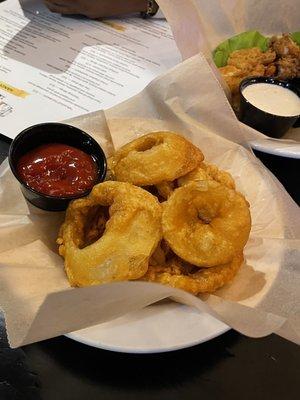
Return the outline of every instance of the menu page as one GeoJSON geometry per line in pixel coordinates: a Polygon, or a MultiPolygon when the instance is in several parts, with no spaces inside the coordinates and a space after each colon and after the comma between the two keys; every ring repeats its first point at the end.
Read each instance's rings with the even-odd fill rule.
{"type": "Polygon", "coordinates": [[[168,24],[164,19],[150,19],[144,20],[136,16],[130,18],[98,20],[91,20],[79,16],[66,17],[51,13],[39,0],[8,0],[0,4],[0,133],[13,138],[23,129],[33,124],[48,121],[57,121],[100,109],[109,108],[139,92],[154,78],[180,62],[181,58],[168,24]]]}

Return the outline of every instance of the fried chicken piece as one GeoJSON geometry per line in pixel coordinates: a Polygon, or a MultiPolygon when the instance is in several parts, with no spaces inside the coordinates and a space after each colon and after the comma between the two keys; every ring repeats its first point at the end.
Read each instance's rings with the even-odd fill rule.
{"type": "Polygon", "coordinates": [[[277,62],[278,73],[277,77],[280,79],[292,79],[298,77],[300,77],[300,58],[294,58],[290,56],[289,56],[281,58],[277,62]]]}
{"type": "Polygon", "coordinates": [[[270,64],[265,67],[265,71],[264,75],[268,77],[275,76],[277,71],[277,68],[275,63],[272,63],[270,64]]]}
{"type": "MultiPolygon", "coordinates": [[[[258,48],[256,47],[254,48],[237,50],[232,53],[231,54],[228,60],[227,66],[219,68],[222,75],[230,89],[232,94],[235,95],[238,91],[240,82],[245,78],[251,76],[264,76],[267,68],[268,64],[272,63],[275,59],[276,55],[274,51],[268,51],[264,53],[258,48]]],[[[270,72],[268,72],[269,77],[270,72]]]]}
{"type": "Polygon", "coordinates": [[[249,71],[249,75],[252,76],[264,76],[265,74],[265,66],[263,64],[257,63],[259,64],[254,65],[252,69],[250,70],[249,71]]]}
{"type": "Polygon", "coordinates": [[[218,68],[222,76],[226,82],[232,94],[234,94],[238,92],[240,82],[242,81],[245,76],[243,71],[234,66],[228,65],[226,66],[218,68]]]}
{"type": "Polygon", "coordinates": [[[247,70],[243,70],[231,65],[224,66],[219,68],[219,70],[222,76],[229,88],[232,96],[232,106],[235,111],[238,112],[240,103],[239,86],[242,80],[249,76],[264,76],[265,71],[265,67],[261,64],[257,64],[252,68],[248,68],[247,70]]]}
{"type": "Polygon", "coordinates": [[[277,70],[277,77],[280,79],[292,79],[300,76],[300,48],[292,39],[288,34],[284,34],[279,38],[274,36],[271,40],[271,48],[276,52],[278,59],[276,62],[277,70]]]}
{"type": "Polygon", "coordinates": [[[275,51],[269,50],[263,53],[259,48],[255,47],[254,48],[235,50],[237,51],[232,52],[228,60],[227,65],[231,65],[246,72],[251,71],[256,69],[258,65],[267,65],[274,61],[276,57],[275,51]]]}
{"type": "Polygon", "coordinates": [[[238,110],[240,101],[239,94],[239,86],[243,78],[259,76],[275,76],[280,79],[284,79],[300,77],[300,48],[293,41],[289,35],[285,34],[280,38],[275,37],[271,39],[271,44],[269,50],[263,52],[257,47],[246,49],[242,49],[232,52],[228,59],[226,66],[219,68],[220,73],[226,82],[232,94],[233,109],[238,110]]]}
{"type": "Polygon", "coordinates": [[[243,79],[250,76],[264,76],[265,72],[265,68],[263,64],[256,64],[248,65],[244,64],[244,67],[239,68],[235,66],[231,65],[224,66],[219,68],[220,72],[227,84],[232,94],[233,95],[238,93],[240,84],[243,79]]]}
{"type": "Polygon", "coordinates": [[[243,75],[243,71],[240,69],[234,66],[230,65],[227,65],[223,67],[218,68],[223,76],[234,77],[242,77],[243,75]]]}
{"type": "Polygon", "coordinates": [[[290,56],[294,58],[300,58],[300,48],[292,39],[288,34],[283,34],[281,38],[275,37],[271,37],[270,47],[276,52],[277,56],[281,57],[285,57],[290,56]]]}

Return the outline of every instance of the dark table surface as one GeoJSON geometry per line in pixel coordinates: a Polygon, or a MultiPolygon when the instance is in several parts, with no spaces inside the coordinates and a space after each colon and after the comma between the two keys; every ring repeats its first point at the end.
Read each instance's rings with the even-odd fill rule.
{"type": "MultiPolygon", "coordinates": [[[[130,400],[173,399],[222,399],[241,400],[254,399],[291,400],[299,398],[300,350],[298,346],[274,335],[260,339],[247,338],[233,331],[228,332],[213,340],[191,348],[170,353],[146,355],[135,355],[110,352],[89,347],[66,338],[60,337],[16,349],[9,349],[3,325],[0,319],[0,400],[75,400],[79,399],[94,400],[98,399],[111,400],[126,399],[130,400]]],[[[299,185],[299,172],[300,160],[289,159],[258,153],[257,155],[271,171],[275,174],[298,204],[300,200],[299,185]]],[[[6,157],[9,146],[9,141],[0,136],[0,162],[6,157]]]]}

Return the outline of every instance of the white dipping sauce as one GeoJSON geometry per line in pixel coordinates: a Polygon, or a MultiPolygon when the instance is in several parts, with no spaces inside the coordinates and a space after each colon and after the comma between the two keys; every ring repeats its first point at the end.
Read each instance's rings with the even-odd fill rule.
{"type": "Polygon", "coordinates": [[[256,107],[264,111],[275,115],[282,116],[295,116],[300,115],[300,99],[297,94],[292,91],[288,89],[275,84],[263,83],[255,83],[247,86],[241,91],[246,100],[256,107]]]}

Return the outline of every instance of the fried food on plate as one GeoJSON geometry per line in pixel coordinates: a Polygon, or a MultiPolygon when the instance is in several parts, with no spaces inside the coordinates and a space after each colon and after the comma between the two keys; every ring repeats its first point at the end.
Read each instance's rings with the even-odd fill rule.
{"type": "Polygon", "coordinates": [[[202,162],[194,169],[187,174],[180,177],[176,180],[170,182],[164,181],[156,185],[155,186],[159,194],[163,200],[167,200],[171,195],[176,188],[183,186],[189,183],[198,181],[207,180],[213,180],[218,182],[228,187],[228,188],[235,189],[235,185],[233,177],[227,172],[219,169],[216,165],[202,162]]]}
{"type": "Polygon", "coordinates": [[[218,55],[215,61],[219,67],[219,71],[230,89],[232,96],[233,108],[238,111],[240,99],[239,96],[239,86],[243,78],[260,76],[271,77],[275,77],[279,79],[291,79],[300,77],[300,47],[293,39],[291,34],[284,34],[279,37],[275,36],[269,39],[256,32],[249,31],[236,36],[219,45],[215,51],[218,55]],[[255,39],[253,43],[260,47],[241,48],[231,52],[230,47],[239,47],[244,45],[249,47],[249,41],[255,39]],[[222,53],[222,58],[219,57],[222,53]],[[226,58],[223,57],[227,54],[226,58]]]}
{"type": "Polygon", "coordinates": [[[232,52],[229,57],[227,64],[235,67],[241,70],[245,73],[250,72],[256,69],[260,65],[267,65],[271,63],[275,60],[276,56],[275,51],[269,50],[263,52],[257,47],[252,47],[254,48],[249,48],[237,50],[232,52]]]}
{"type": "Polygon", "coordinates": [[[231,90],[232,94],[238,93],[240,82],[245,78],[251,76],[264,76],[266,72],[270,74],[271,69],[267,66],[274,61],[276,57],[276,53],[270,50],[263,52],[258,48],[251,48],[247,49],[242,49],[232,52],[228,59],[226,66],[219,68],[219,70],[231,90]]]}
{"type": "Polygon", "coordinates": [[[164,264],[160,265],[150,265],[146,274],[142,278],[142,280],[164,284],[187,291],[195,295],[202,293],[212,293],[232,280],[243,263],[243,254],[239,253],[233,257],[232,261],[228,262],[227,264],[215,266],[210,268],[200,268],[194,267],[175,256],[164,264]]]}
{"type": "Polygon", "coordinates": [[[65,221],[61,228],[57,242],[59,246],[59,253],[65,258],[65,270],[72,286],[85,286],[116,281],[140,279],[146,281],[159,283],[182,289],[194,294],[211,293],[233,279],[243,262],[243,249],[248,239],[251,223],[249,205],[243,195],[235,191],[235,183],[231,175],[212,164],[204,162],[202,152],[191,143],[179,135],[168,132],[159,132],[146,135],[124,146],[112,156],[109,162],[111,179],[116,179],[96,185],[88,196],[71,202],[67,210],[65,221]]]}
{"type": "Polygon", "coordinates": [[[154,185],[166,181],[172,181],[194,169],[204,158],[202,152],[190,142],[180,135],[170,132],[157,132],[145,135],[127,144],[118,150],[108,161],[109,168],[112,172],[116,180],[130,183],[140,186],[145,186],[154,185]]]}
{"type": "Polygon", "coordinates": [[[168,199],[173,192],[176,186],[175,187],[176,183],[175,181],[168,182],[170,181],[164,181],[155,185],[157,190],[159,194],[164,200],[168,199]]]}
{"type": "Polygon", "coordinates": [[[249,237],[251,222],[249,206],[243,195],[215,181],[207,181],[194,182],[177,189],[164,204],[162,218],[163,237],[175,254],[187,262],[200,267],[210,267],[230,262],[236,254],[242,251],[249,237]]]}
{"type": "Polygon", "coordinates": [[[189,183],[198,181],[207,180],[214,180],[228,187],[228,188],[235,189],[235,185],[234,180],[228,172],[220,170],[218,167],[213,164],[209,164],[204,162],[202,162],[197,168],[182,177],[177,180],[179,186],[183,186],[189,183]]]}
{"type": "Polygon", "coordinates": [[[278,78],[283,80],[295,78],[300,77],[300,57],[296,58],[297,57],[288,56],[280,58],[277,62],[278,72],[278,78]]]}
{"type": "Polygon", "coordinates": [[[161,238],[161,207],[157,199],[146,191],[128,183],[107,181],[96,185],[88,196],[71,202],[67,210],[65,221],[61,228],[57,242],[59,246],[59,254],[65,258],[65,270],[72,286],[85,286],[108,282],[137,279],[144,275],[147,271],[149,258],[157,246],[161,238]]]}
{"type": "Polygon", "coordinates": [[[300,56],[300,47],[294,42],[289,34],[283,34],[282,37],[277,37],[275,36],[271,38],[270,47],[274,50],[277,55],[277,56],[284,57],[292,57],[299,58],[300,56]]]}
{"type": "Polygon", "coordinates": [[[238,93],[239,85],[246,75],[243,72],[243,71],[231,65],[227,65],[223,67],[218,68],[221,74],[228,86],[232,94],[234,94],[238,93]]]}
{"type": "Polygon", "coordinates": [[[300,77],[300,47],[292,40],[291,36],[287,34],[283,34],[282,37],[275,37],[271,38],[271,42],[270,46],[276,53],[278,58],[276,62],[277,70],[277,77],[280,79],[290,79],[300,77]]]}

